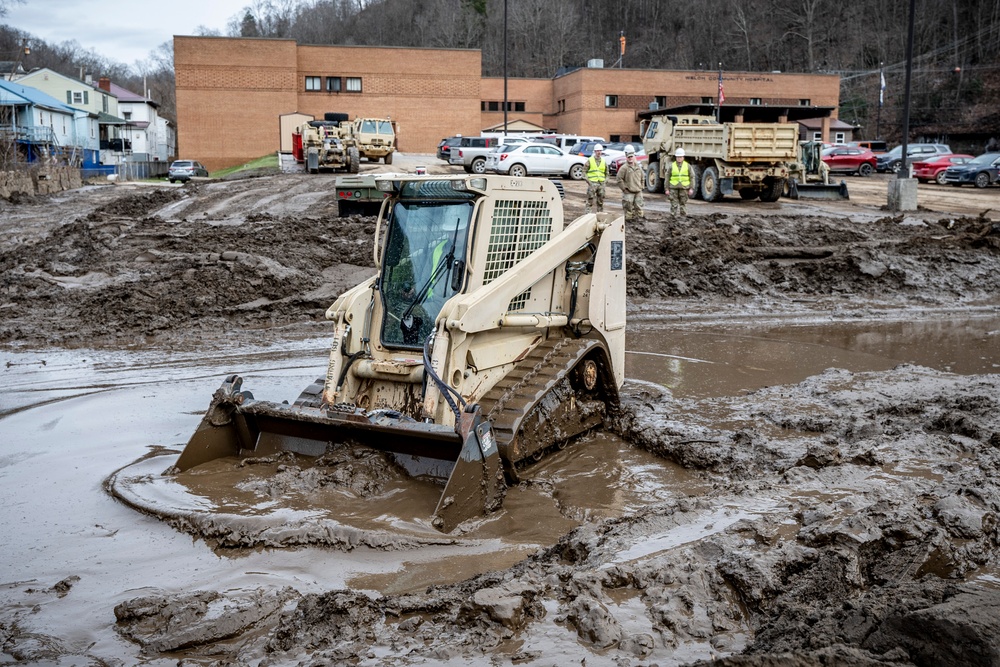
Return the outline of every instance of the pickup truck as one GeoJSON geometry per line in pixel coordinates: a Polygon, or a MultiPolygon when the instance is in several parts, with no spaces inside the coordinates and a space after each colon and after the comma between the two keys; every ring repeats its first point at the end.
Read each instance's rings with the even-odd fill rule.
{"type": "Polygon", "coordinates": [[[462,137],[458,146],[451,148],[448,161],[452,165],[462,166],[467,173],[483,174],[486,170],[486,155],[497,146],[530,143],[530,138],[509,136],[505,137],[462,137]]]}

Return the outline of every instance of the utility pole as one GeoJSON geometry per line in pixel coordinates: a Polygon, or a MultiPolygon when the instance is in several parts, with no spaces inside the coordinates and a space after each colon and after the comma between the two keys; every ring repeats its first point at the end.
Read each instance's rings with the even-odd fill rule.
{"type": "Polygon", "coordinates": [[[508,133],[508,71],[507,48],[507,6],[508,8],[507,0],[504,0],[503,45],[504,94],[503,106],[504,118],[504,136],[506,137],[508,133]]]}

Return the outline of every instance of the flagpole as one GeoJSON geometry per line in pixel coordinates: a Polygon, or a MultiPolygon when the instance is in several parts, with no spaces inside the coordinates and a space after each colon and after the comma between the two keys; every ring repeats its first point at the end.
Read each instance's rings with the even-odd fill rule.
{"type": "Polygon", "coordinates": [[[722,72],[722,63],[719,61],[718,82],[717,109],[716,114],[717,122],[721,122],[721,105],[724,100],[722,72]]]}
{"type": "Polygon", "coordinates": [[[884,101],[885,78],[884,75],[884,63],[880,62],[879,94],[879,100],[877,112],[876,131],[875,139],[880,139],[880,120],[882,108],[884,101]]]}

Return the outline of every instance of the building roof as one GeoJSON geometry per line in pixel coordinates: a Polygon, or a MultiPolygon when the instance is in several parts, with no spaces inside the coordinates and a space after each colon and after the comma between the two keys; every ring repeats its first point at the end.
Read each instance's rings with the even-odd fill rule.
{"type": "Polygon", "coordinates": [[[69,114],[75,114],[78,110],[37,89],[0,79],[0,104],[7,106],[14,106],[29,105],[69,114]]]}
{"type": "MultiPolygon", "coordinates": [[[[798,119],[797,122],[808,129],[815,130],[821,130],[824,118],[820,117],[812,118],[798,119]]],[[[856,127],[839,119],[831,118],[828,121],[830,130],[851,130],[856,127]]]]}
{"type": "Polygon", "coordinates": [[[99,124],[108,125],[125,125],[127,121],[121,118],[112,115],[105,112],[98,112],[98,120],[99,124]]]}
{"type": "Polygon", "coordinates": [[[118,98],[119,103],[146,103],[158,108],[158,103],[141,95],[132,92],[114,83],[109,81],[109,89],[100,88],[99,82],[92,84],[94,88],[110,93],[118,98]]]}
{"type": "MultiPolygon", "coordinates": [[[[33,69],[31,71],[19,80],[28,79],[28,80],[43,76],[47,73],[63,79],[77,83],[84,87],[93,87],[93,84],[61,73],[46,67],[33,69]]],[[[114,93],[108,93],[108,91],[103,91],[111,95],[115,97],[114,93]]]]}

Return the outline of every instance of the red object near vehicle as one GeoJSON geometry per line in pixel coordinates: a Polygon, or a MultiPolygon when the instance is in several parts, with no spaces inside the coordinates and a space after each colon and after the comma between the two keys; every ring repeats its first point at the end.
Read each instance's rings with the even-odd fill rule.
{"type": "MultiPolygon", "coordinates": [[[[626,159],[624,155],[621,155],[612,160],[609,166],[610,175],[617,175],[618,170],[625,164],[626,159]]],[[[648,155],[644,153],[636,156],[637,161],[642,162],[647,161],[648,155]]]]}
{"type": "Polygon", "coordinates": [[[304,161],[303,155],[302,136],[298,131],[292,133],[292,155],[295,160],[300,163],[304,161]]]}
{"type": "Polygon", "coordinates": [[[912,163],[913,175],[920,182],[924,182],[928,183],[933,181],[941,185],[945,184],[944,178],[947,168],[954,165],[963,164],[973,159],[974,156],[965,154],[949,154],[935,156],[921,161],[912,163]]]}
{"type": "Polygon", "coordinates": [[[827,165],[831,172],[840,172],[855,173],[862,176],[869,176],[875,171],[877,159],[874,153],[870,150],[865,148],[852,146],[834,146],[823,149],[820,157],[827,165]]]}

